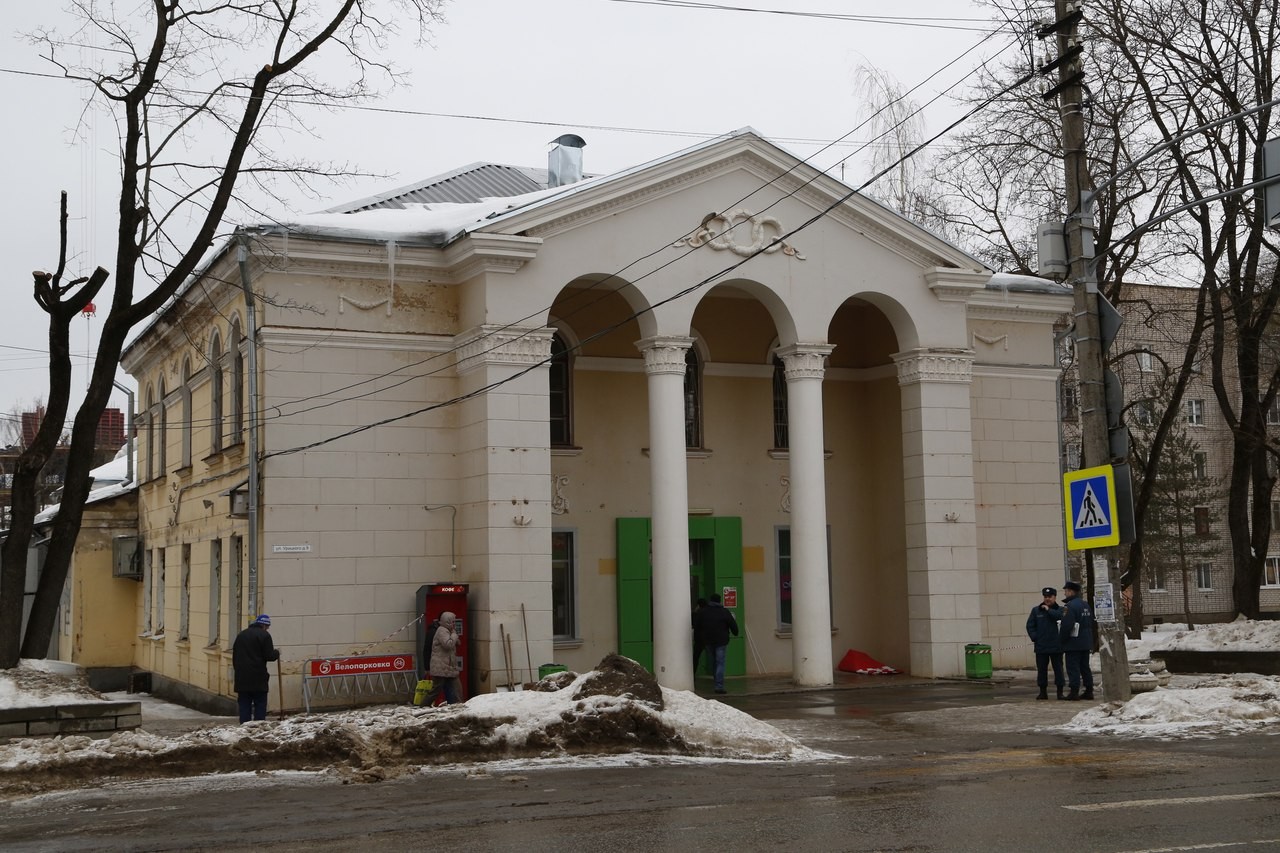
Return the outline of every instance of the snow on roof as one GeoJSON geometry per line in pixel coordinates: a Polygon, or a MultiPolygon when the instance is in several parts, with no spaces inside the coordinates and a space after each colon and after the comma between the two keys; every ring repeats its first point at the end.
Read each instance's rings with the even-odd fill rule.
{"type": "Polygon", "coordinates": [[[987,289],[1000,290],[1007,292],[1033,292],[1060,294],[1071,292],[1071,287],[1067,284],[1050,279],[1030,275],[1007,273],[994,273],[986,285],[987,289]]]}
{"type": "MultiPolygon", "coordinates": [[[[133,462],[134,477],[128,481],[129,463],[127,452],[134,444],[127,441],[111,460],[91,470],[90,475],[93,481],[93,487],[85,501],[86,506],[126,494],[137,489],[137,457],[135,452],[133,462]]],[[[61,506],[56,504],[45,509],[35,516],[34,523],[38,525],[51,522],[61,506]]]]}
{"type": "Polygon", "coordinates": [[[283,231],[317,236],[380,241],[419,242],[434,246],[445,246],[463,235],[480,227],[492,225],[502,218],[555,199],[561,199],[656,166],[736,137],[750,135],[764,139],[755,129],[744,127],[650,161],[610,174],[582,180],[568,185],[512,196],[495,197],[472,204],[431,203],[407,205],[401,209],[377,209],[348,213],[324,213],[304,215],[261,228],[267,232],[283,231]]]}

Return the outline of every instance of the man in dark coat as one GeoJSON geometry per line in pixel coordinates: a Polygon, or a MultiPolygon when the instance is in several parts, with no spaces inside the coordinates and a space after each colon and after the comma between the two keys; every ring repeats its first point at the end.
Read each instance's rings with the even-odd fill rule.
{"type": "Polygon", "coordinates": [[[694,618],[694,627],[695,647],[699,642],[711,653],[714,664],[714,689],[717,694],[727,693],[724,686],[725,657],[730,635],[738,636],[739,628],[733,614],[721,604],[721,598],[717,593],[709,597],[707,605],[698,611],[694,618]]]}
{"type": "Polygon", "coordinates": [[[1038,700],[1047,700],[1048,668],[1052,663],[1058,700],[1064,699],[1063,655],[1058,625],[1064,613],[1056,601],[1057,589],[1045,586],[1042,591],[1043,600],[1031,610],[1026,623],[1026,631],[1034,646],[1037,671],[1038,700]]]}
{"type": "Polygon", "coordinates": [[[1069,580],[1064,586],[1065,608],[1059,631],[1065,659],[1069,690],[1066,700],[1093,700],[1093,678],[1089,661],[1093,643],[1094,617],[1087,603],[1081,596],[1081,585],[1069,580]],[[1084,690],[1080,692],[1082,683],[1084,690]]]}
{"type": "Polygon", "coordinates": [[[239,719],[241,723],[266,719],[269,682],[268,662],[279,660],[280,652],[275,648],[269,631],[271,620],[268,615],[262,614],[249,626],[238,634],[233,644],[234,688],[238,695],[239,719]]]}

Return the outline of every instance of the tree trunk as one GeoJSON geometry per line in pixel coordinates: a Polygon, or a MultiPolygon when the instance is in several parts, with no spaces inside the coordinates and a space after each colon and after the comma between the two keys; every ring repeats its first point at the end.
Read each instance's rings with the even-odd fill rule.
{"type": "MultiPolygon", "coordinates": [[[[11,492],[12,513],[9,534],[0,551],[0,618],[0,669],[13,668],[19,660],[29,543],[34,529],[34,519],[39,511],[37,496],[38,479],[58,442],[68,409],[71,387],[70,337],[70,317],[60,318],[56,312],[50,312],[49,331],[50,364],[49,369],[50,387],[43,420],[31,445],[25,449],[16,462],[11,492]]],[[[47,637],[43,647],[30,656],[43,658],[47,653],[48,641],[47,637]]]]}

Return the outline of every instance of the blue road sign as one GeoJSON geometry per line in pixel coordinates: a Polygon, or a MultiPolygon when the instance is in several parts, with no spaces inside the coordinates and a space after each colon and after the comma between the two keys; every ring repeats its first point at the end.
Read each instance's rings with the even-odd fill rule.
{"type": "Polygon", "coordinates": [[[1115,511],[1116,503],[1114,471],[1109,464],[1067,473],[1063,479],[1065,516],[1068,550],[1076,550],[1119,545],[1120,533],[1115,511]]]}

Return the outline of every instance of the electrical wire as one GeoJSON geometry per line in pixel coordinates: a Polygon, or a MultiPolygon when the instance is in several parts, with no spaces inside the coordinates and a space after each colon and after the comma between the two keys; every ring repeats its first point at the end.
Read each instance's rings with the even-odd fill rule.
{"type": "MultiPolygon", "coordinates": [[[[375,382],[434,361],[457,351],[459,347],[452,347],[412,363],[399,366],[394,370],[319,394],[299,398],[272,406],[277,414],[268,416],[265,420],[286,416],[292,417],[322,408],[356,400],[392,389],[415,379],[430,377],[448,369],[453,365],[447,364],[429,372],[411,374],[392,384],[376,388],[364,394],[332,399],[308,408],[284,411],[284,407],[294,406],[315,399],[325,398],[375,382]]],[[[930,75],[844,135],[842,139],[856,132],[889,107],[907,97],[982,45],[994,35],[988,35],[930,75]]],[[[617,271],[575,293],[573,299],[590,292],[606,282],[622,276],[627,270],[695,233],[696,228],[673,240],[668,240],[656,249],[636,259],[617,271]]],[[[721,209],[731,210],[809,161],[800,160],[782,173],[721,209]]],[[[476,339],[481,340],[506,331],[536,317],[546,314],[557,306],[553,305],[512,321],[476,339]]],[[[805,188],[825,174],[818,170],[817,173],[758,212],[763,213],[805,188]]],[[[557,319],[565,320],[618,292],[616,288],[604,292],[590,302],[580,305],[566,314],[557,313],[557,319]]],[[[632,285],[683,259],[698,248],[693,248],[641,276],[625,282],[632,285]]],[[[910,119],[968,78],[969,74],[905,117],[902,121],[910,119]]],[[[811,159],[823,153],[825,148],[811,155],[811,159]]],[[[885,132],[892,133],[902,122],[885,132]]],[[[518,337],[527,335],[527,331],[518,337]]]]}
{"type": "MultiPolygon", "coordinates": [[[[556,356],[548,356],[508,376],[465,394],[406,413],[359,426],[314,442],[264,454],[262,460],[310,450],[382,426],[462,402],[492,391],[550,363],[556,356]]],[[[900,164],[928,146],[933,140],[946,133],[986,108],[997,99],[1034,78],[1037,73],[1033,70],[1005,88],[987,98],[932,138],[918,145],[894,163],[883,169],[858,187],[851,190],[805,222],[782,235],[779,239],[783,242],[822,219],[900,164]]],[[[746,257],[686,288],[639,311],[591,335],[569,348],[577,349],[614,331],[644,314],[692,293],[734,271],[765,252],[771,246],[761,246],[746,257]]]]}

